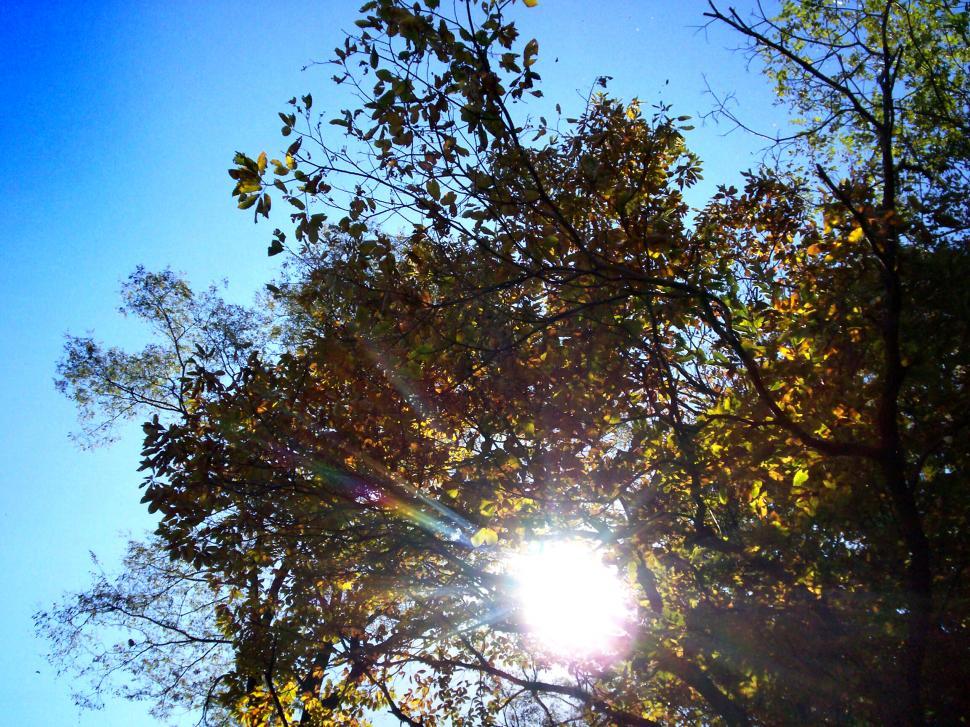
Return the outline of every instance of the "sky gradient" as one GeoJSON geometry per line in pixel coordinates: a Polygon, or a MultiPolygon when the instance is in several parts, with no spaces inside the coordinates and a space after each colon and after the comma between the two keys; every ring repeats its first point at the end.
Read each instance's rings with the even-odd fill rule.
{"type": "MultiPolygon", "coordinates": [[[[54,391],[53,376],[65,332],[94,335],[113,344],[135,347],[144,342],[141,329],[117,314],[119,283],[138,265],[183,271],[197,288],[226,277],[230,300],[244,302],[277,271],[278,261],[264,255],[269,234],[280,219],[254,227],[251,214],[235,211],[227,170],[235,150],[273,153],[284,147],[276,114],[290,97],[312,91],[316,108],[328,109],[331,70],[326,65],[300,69],[314,60],[325,61],[356,17],[357,0],[255,2],[55,2],[7,0],[0,12],[0,137],[10,180],[0,198],[2,341],[0,443],[0,563],[8,596],[0,601],[0,640],[8,651],[0,663],[0,712],[9,724],[94,725],[152,725],[145,706],[110,703],[104,712],[79,714],[70,699],[71,686],[42,658],[47,646],[34,638],[30,615],[65,592],[86,585],[93,550],[110,570],[122,552],[125,530],[138,537],[153,527],[152,519],[139,504],[139,427],[132,424],[112,447],[83,452],[67,438],[76,425],[71,404],[54,391]]],[[[730,47],[737,42],[721,31],[697,31],[706,2],[541,0],[536,9],[515,9],[524,37],[538,37],[546,109],[560,101],[565,115],[578,112],[597,75],[612,75],[611,93],[626,100],[639,95],[644,107],[663,99],[679,114],[697,115],[714,105],[704,87],[736,92],[746,108],[760,109],[753,119],[771,129],[770,88],[730,47]]],[[[687,142],[705,160],[706,176],[695,203],[718,182],[737,183],[740,170],[756,165],[758,141],[699,121],[687,142]]]]}

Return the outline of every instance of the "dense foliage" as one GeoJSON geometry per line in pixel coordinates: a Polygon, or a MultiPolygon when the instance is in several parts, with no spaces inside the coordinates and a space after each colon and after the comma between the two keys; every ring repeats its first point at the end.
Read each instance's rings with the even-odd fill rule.
{"type": "Polygon", "coordinates": [[[699,210],[683,199],[700,174],[699,161],[685,147],[683,119],[643,116],[638,104],[596,93],[577,119],[528,119],[526,102],[539,95],[538,42],[522,42],[508,14],[513,3],[375,0],[364,5],[357,33],[336,50],[337,83],[354,86],[360,106],[320,118],[309,94],[280,114],[290,146],[277,158],[239,153],[230,172],[240,207],[269,218],[286,204],[293,229],[274,231],[270,252],[290,255],[289,273],[270,287],[273,313],[247,313],[190,293],[172,274],[135,276],[128,293],[163,334],[161,344],[134,358],[74,340],[62,365],[63,387],[85,406],[108,405],[108,415],[155,409],[144,431],[145,503],[161,517],[155,543],[134,552],[130,577],[64,603],[41,621],[67,653],[92,621],[141,627],[140,636],[100,656],[108,668],[130,670],[162,704],[207,705],[207,718],[242,724],[358,725],[382,709],[408,724],[655,724],[954,723],[968,714],[967,466],[970,299],[967,295],[967,11],[956,1],[786,2],[775,19],[745,19],[710,5],[708,20],[732,27],[760,55],[782,98],[804,117],[795,136],[778,141],[787,163],[746,173],[744,188],[723,187],[699,210]],[[521,632],[502,559],[530,540],[566,536],[593,540],[635,590],[640,610],[626,651],[557,668],[521,632]],[[137,600],[161,585],[193,594],[185,599],[137,600]],[[161,551],[176,564],[151,569],[161,551]]]}

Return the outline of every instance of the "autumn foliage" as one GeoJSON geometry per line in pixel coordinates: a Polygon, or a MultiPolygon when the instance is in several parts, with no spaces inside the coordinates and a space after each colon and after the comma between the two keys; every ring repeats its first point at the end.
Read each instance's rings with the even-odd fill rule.
{"type": "MultiPolygon", "coordinates": [[[[704,206],[691,209],[684,197],[700,176],[700,161],[686,148],[685,118],[651,115],[598,89],[579,118],[530,119],[527,104],[540,95],[539,43],[518,37],[514,3],[377,0],[363,6],[357,30],[336,52],[336,83],[354,86],[360,106],[321,112],[308,94],[280,114],[287,146],[277,154],[238,153],[230,173],[239,207],[278,222],[268,251],[290,260],[256,316],[184,292],[172,275],[132,279],[132,289],[159,293],[177,329],[161,327],[155,387],[139,386],[138,358],[112,358],[129,390],[99,375],[106,354],[92,341],[75,341],[62,368],[63,386],[91,407],[119,395],[139,411],[156,410],[144,429],[145,503],[161,517],[153,552],[168,553],[207,598],[183,634],[203,670],[183,702],[207,705],[208,717],[240,724],[362,725],[377,710],[410,724],[676,724],[953,723],[967,713],[967,585],[968,327],[966,10],[951,2],[787,2],[776,18],[750,21],[711,5],[707,20],[732,27],[761,59],[783,98],[808,117],[791,138],[777,141],[786,164],[749,171],[741,188],[722,186],[704,206]],[[556,670],[521,630],[502,558],[533,540],[569,536],[594,541],[636,594],[638,616],[623,652],[556,670]]],[[[43,623],[63,639],[81,616],[110,608],[110,598],[97,608],[67,601],[43,623]]],[[[165,635],[185,615],[155,613],[144,653],[166,660],[165,635]]],[[[125,647],[113,653],[123,668],[146,669],[125,647]]],[[[161,309],[144,305],[140,314],[159,322],[161,309]]]]}

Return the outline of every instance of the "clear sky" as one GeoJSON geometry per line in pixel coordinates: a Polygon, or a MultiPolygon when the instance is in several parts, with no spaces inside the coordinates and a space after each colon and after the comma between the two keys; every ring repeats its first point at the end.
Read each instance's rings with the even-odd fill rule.
{"type": "MultiPolygon", "coordinates": [[[[326,60],[356,16],[357,0],[205,1],[50,2],[43,0],[5,0],[0,13],[0,147],[9,178],[0,197],[0,346],[0,402],[0,559],[5,595],[0,601],[0,685],[0,722],[27,725],[154,725],[144,707],[112,703],[101,713],[78,714],[69,697],[70,687],[44,660],[45,644],[34,639],[30,615],[66,591],[86,585],[91,550],[109,567],[121,556],[124,530],[140,536],[153,525],[139,503],[139,428],[133,425],[114,447],[82,452],[67,437],[76,426],[72,406],[55,392],[52,380],[64,333],[94,333],[111,344],[138,345],[141,332],[117,314],[119,284],[137,265],[182,270],[197,287],[228,277],[230,298],[243,303],[275,273],[277,262],[264,254],[272,224],[253,227],[251,214],[236,212],[226,171],[236,148],[254,154],[283,148],[277,113],[289,97],[312,91],[316,107],[327,108],[330,68],[300,69],[312,60],[326,60]]],[[[597,75],[612,75],[611,91],[619,97],[673,103],[675,113],[695,115],[712,107],[703,76],[719,91],[736,91],[752,119],[770,128],[770,90],[760,77],[746,71],[745,58],[728,50],[737,41],[721,31],[697,31],[706,2],[699,0],[542,0],[536,9],[516,8],[523,34],[539,38],[546,103],[576,113],[597,75]]],[[[755,140],[698,122],[688,141],[706,162],[706,191],[716,182],[737,182],[739,170],[755,165],[755,140]]]]}

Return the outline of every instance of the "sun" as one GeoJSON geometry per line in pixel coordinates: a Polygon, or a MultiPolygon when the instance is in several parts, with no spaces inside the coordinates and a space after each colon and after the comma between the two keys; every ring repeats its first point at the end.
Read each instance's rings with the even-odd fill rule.
{"type": "Polygon", "coordinates": [[[613,566],[604,563],[602,556],[593,543],[581,540],[551,540],[531,544],[511,558],[508,571],[515,584],[515,593],[521,621],[526,631],[546,652],[555,657],[573,659],[598,659],[619,654],[628,638],[635,613],[632,592],[613,566]]]}

